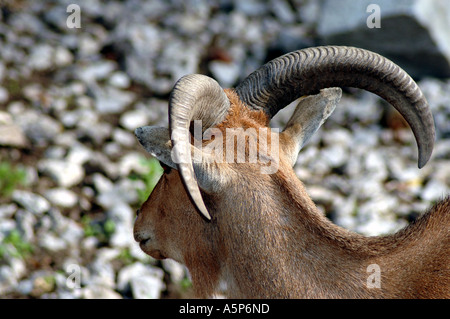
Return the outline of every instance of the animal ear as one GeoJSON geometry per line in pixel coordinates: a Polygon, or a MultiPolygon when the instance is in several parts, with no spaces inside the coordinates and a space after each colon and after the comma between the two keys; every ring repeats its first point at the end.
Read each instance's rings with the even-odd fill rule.
{"type": "Polygon", "coordinates": [[[143,126],[145,127],[140,127],[135,130],[135,135],[140,143],[149,154],[156,158],[161,162],[170,167],[176,170],[176,166],[171,157],[172,142],[171,142],[169,134],[169,130],[167,128],[150,126],[143,126]]]}
{"type": "Polygon", "coordinates": [[[304,97],[299,102],[294,112],[282,133],[280,133],[280,144],[288,158],[292,166],[296,163],[299,152],[308,141],[332,113],[339,102],[342,95],[342,90],[339,88],[328,88],[326,89],[322,89],[319,94],[304,97]]]}
{"type": "MultiPolygon", "coordinates": [[[[191,154],[196,179],[199,186],[204,192],[211,193],[221,191],[228,180],[230,175],[227,164],[220,161],[216,161],[211,153],[206,152],[201,149],[197,148],[193,145],[190,145],[191,154]]],[[[135,134],[139,142],[147,152],[169,167],[178,170],[172,151],[172,142],[170,138],[170,134],[169,129],[161,127],[146,126],[135,129],[135,134]]]]}

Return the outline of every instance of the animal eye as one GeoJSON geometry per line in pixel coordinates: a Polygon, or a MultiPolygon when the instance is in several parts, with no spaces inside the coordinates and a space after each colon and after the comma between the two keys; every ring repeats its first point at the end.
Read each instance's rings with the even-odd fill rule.
{"type": "Polygon", "coordinates": [[[171,167],[167,165],[162,162],[160,162],[160,164],[164,171],[165,174],[166,172],[166,174],[170,173],[171,169],[172,169],[171,167]]]}

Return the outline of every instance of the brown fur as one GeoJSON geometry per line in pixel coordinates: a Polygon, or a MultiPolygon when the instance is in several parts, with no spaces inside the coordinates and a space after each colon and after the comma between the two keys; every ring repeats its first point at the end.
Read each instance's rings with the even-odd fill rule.
{"type": "MultiPolygon", "coordinates": [[[[450,298],[450,198],[443,200],[407,227],[393,235],[377,237],[365,237],[337,226],[321,215],[281,153],[280,165],[277,173],[270,175],[260,174],[258,163],[228,164],[234,179],[227,189],[215,194],[201,193],[212,218],[210,222],[203,219],[191,203],[176,169],[165,173],[148,199],[143,205],[137,218],[134,231],[136,240],[151,239],[141,245],[143,250],[156,258],[172,258],[186,265],[192,276],[194,287],[199,297],[207,297],[213,295],[222,279],[228,284],[228,297],[239,298],[450,298]],[[368,288],[367,283],[368,276],[367,267],[372,264],[378,264],[381,270],[381,288],[368,288]]],[[[266,126],[268,121],[263,113],[248,110],[237,98],[232,91],[227,91],[232,107],[226,120],[218,127],[222,129],[229,127],[255,127],[266,126]]],[[[228,174],[225,167],[217,174],[228,174]]]]}

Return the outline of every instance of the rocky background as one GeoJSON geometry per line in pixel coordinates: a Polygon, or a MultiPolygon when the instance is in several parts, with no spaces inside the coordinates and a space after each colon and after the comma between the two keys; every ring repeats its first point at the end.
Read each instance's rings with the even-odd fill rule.
{"type": "MultiPolygon", "coordinates": [[[[450,192],[450,11],[445,1],[366,1],[250,0],[195,0],[61,1],[2,0],[0,14],[0,297],[5,298],[174,298],[191,296],[191,284],[186,268],[170,260],[156,261],[142,253],[131,237],[135,211],[146,198],[161,173],[159,165],[142,151],[133,134],[135,128],[144,125],[167,125],[167,97],[176,80],[187,73],[203,73],[216,78],[223,87],[232,87],[263,63],[289,51],[322,44],[338,44],[360,46],[386,55],[413,75],[428,99],[436,121],[437,141],[431,161],[421,170],[417,169],[417,152],[413,135],[389,105],[370,93],[347,89],[338,108],[300,155],[295,170],[320,208],[335,223],[367,235],[385,234],[399,229],[415,218],[429,206],[450,192]],[[381,10],[381,28],[368,28],[367,21],[376,11],[368,11],[368,5],[375,2],[381,10]],[[80,20],[76,21],[77,6],[80,10],[80,20]]],[[[273,125],[281,128],[289,117],[289,109],[274,118],[273,125]]]]}

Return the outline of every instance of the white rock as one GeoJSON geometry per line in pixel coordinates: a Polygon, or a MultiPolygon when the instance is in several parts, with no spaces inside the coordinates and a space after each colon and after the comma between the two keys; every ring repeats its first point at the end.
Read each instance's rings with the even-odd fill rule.
{"type": "Polygon", "coordinates": [[[322,153],[323,159],[326,160],[328,166],[331,167],[337,167],[341,166],[345,164],[348,158],[348,152],[345,146],[338,144],[334,145],[332,145],[329,147],[323,149],[321,153],[322,153]]]}
{"type": "Polygon", "coordinates": [[[59,186],[67,188],[75,185],[79,183],[83,180],[84,176],[84,171],[81,165],[77,163],[67,161],[52,159],[43,159],[38,164],[38,168],[41,172],[50,176],[59,186]]]}
{"type": "Polygon", "coordinates": [[[101,47],[101,43],[92,37],[90,34],[86,33],[82,33],[78,38],[77,36],[78,47],[78,51],[80,55],[80,56],[85,57],[93,56],[93,55],[97,54],[101,47]]]}
{"type": "Polygon", "coordinates": [[[108,192],[114,187],[114,185],[111,180],[110,180],[103,175],[99,173],[95,173],[92,177],[93,182],[96,189],[99,193],[103,193],[108,192]]]}
{"type": "Polygon", "coordinates": [[[23,87],[22,91],[25,97],[29,100],[33,102],[38,102],[41,100],[42,96],[44,93],[42,86],[38,83],[32,83],[23,87]]]}
{"type": "Polygon", "coordinates": [[[443,199],[447,195],[449,194],[450,190],[450,188],[445,184],[438,180],[430,180],[426,185],[423,191],[421,196],[424,200],[431,201],[435,201],[443,199]]]}
{"type": "Polygon", "coordinates": [[[88,161],[92,156],[92,150],[80,143],[74,143],[72,147],[70,149],[67,155],[66,160],[72,163],[76,163],[77,164],[82,165],[88,161]]]}
{"type": "Polygon", "coordinates": [[[120,159],[119,166],[119,171],[121,176],[128,176],[131,172],[135,172],[139,174],[150,174],[148,166],[145,166],[144,162],[145,158],[143,158],[142,154],[136,153],[137,152],[133,152],[125,155],[120,159]]]}
{"type": "Polygon", "coordinates": [[[36,216],[32,213],[26,210],[19,209],[16,213],[15,218],[17,222],[18,229],[21,231],[22,239],[27,242],[29,242],[33,241],[34,237],[34,228],[37,222],[36,216]]]}
{"type": "Polygon", "coordinates": [[[45,233],[38,237],[39,245],[40,247],[48,249],[50,251],[57,252],[63,250],[67,248],[67,243],[61,238],[51,233],[45,233]]]}
{"type": "Polygon", "coordinates": [[[150,276],[143,276],[139,278],[132,278],[130,283],[132,294],[135,299],[159,299],[162,291],[165,289],[165,285],[160,279],[150,276]]]}
{"type": "Polygon", "coordinates": [[[18,209],[17,205],[13,203],[8,203],[10,204],[4,204],[0,205],[0,220],[3,219],[7,219],[12,217],[17,210],[18,209]]]}
{"type": "Polygon", "coordinates": [[[358,212],[358,225],[356,228],[357,231],[367,236],[371,236],[391,233],[397,231],[407,223],[396,219],[394,212],[398,206],[398,201],[397,199],[386,194],[378,194],[374,192],[371,195],[371,200],[359,205],[358,212]]]}
{"type": "Polygon", "coordinates": [[[269,9],[267,3],[268,2],[253,0],[249,0],[247,1],[236,1],[235,3],[236,7],[236,11],[242,12],[249,16],[262,16],[267,13],[269,9]]]}
{"type": "Polygon", "coordinates": [[[128,88],[130,85],[130,80],[128,76],[124,73],[119,71],[118,72],[114,72],[109,79],[109,83],[114,86],[118,88],[128,88]]]}
{"type": "Polygon", "coordinates": [[[84,231],[82,227],[77,223],[74,221],[70,219],[66,218],[66,222],[65,223],[58,231],[59,232],[62,239],[71,247],[78,247],[78,244],[82,239],[84,235],[84,231]]]}
{"type": "Polygon", "coordinates": [[[56,48],[54,52],[54,61],[57,66],[62,67],[60,66],[65,66],[71,64],[73,61],[73,56],[71,52],[65,48],[60,46],[56,48]]]}
{"type": "Polygon", "coordinates": [[[110,158],[115,158],[119,157],[123,154],[123,150],[121,145],[119,143],[113,142],[108,142],[110,143],[105,143],[103,147],[103,153],[110,158]]]}
{"type": "Polygon", "coordinates": [[[117,205],[137,203],[136,202],[138,199],[137,192],[136,190],[141,187],[145,187],[141,181],[132,181],[128,178],[122,178],[114,184],[112,188],[104,192],[100,193],[97,197],[97,201],[99,205],[106,209],[110,209],[117,205]]]}
{"type": "Polygon", "coordinates": [[[38,145],[47,145],[49,141],[51,141],[60,133],[62,129],[62,125],[51,117],[35,110],[28,110],[21,112],[15,116],[15,122],[20,126],[22,130],[30,140],[34,143],[38,145]]]}
{"type": "Polygon", "coordinates": [[[135,109],[137,110],[132,110],[125,113],[121,116],[119,122],[123,127],[129,131],[133,131],[137,128],[141,126],[144,126],[149,124],[150,120],[148,116],[148,112],[142,109],[135,109]]]}
{"type": "Polygon", "coordinates": [[[422,77],[426,75],[436,75],[440,77],[448,77],[450,73],[450,32],[448,26],[450,11],[444,0],[429,1],[425,0],[398,1],[382,0],[375,1],[369,0],[362,0],[358,1],[344,0],[339,1],[325,0],[321,7],[321,13],[317,22],[317,30],[319,37],[323,39],[325,44],[348,45],[365,48],[376,52],[382,55],[395,57],[395,62],[399,64],[412,76],[422,77]],[[369,28],[367,20],[372,21],[374,10],[367,12],[370,4],[376,4],[380,11],[380,28],[369,28]],[[407,53],[403,48],[408,48],[407,53]]]}
{"type": "Polygon", "coordinates": [[[2,219],[0,225],[0,242],[12,231],[17,228],[17,224],[15,220],[11,219],[2,219]]]}
{"type": "Polygon", "coordinates": [[[17,284],[17,279],[12,268],[10,266],[2,265],[4,266],[0,266],[0,294],[2,295],[12,291],[12,287],[16,286],[17,284]]]}
{"type": "Polygon", "coordinates": [[[95,285],[93,286],[99,285],[113,289],[115,288],[115,273],[113,268],[111,264],[108,259],[104,259],[97,256],[97,258],[87,266],[90,272],[89,280],[86,284],[90,286],[95,285]]]}
{"type": "Polygon", "coordinates": [[[365,165],[366,173],[364,174],[370,174],[371,178],[376,180],[381,181],[386,179],[388,175],[387,167],[386,166],[385,161],[381,153],[373,149],[371,149],[371,150],[367,152],[365,159],[365,165]]]}
{"type": "MultiPolygon", "coordinates": [[[[136,263],[126,266],[121,269],[118,274],[117,281],[117,290],[124,291],[128,290],[134,278],[139,280],[145,277],[148,278],[153,278],[156,280],[151,282],[152,284],[156,283],[158,288],[159,286],[158,282],[162,283],[162,279],[164,274],[162,269],[145,265],[140,262],[136,262],[136,263]]],[[[139,290],[147,288],[139,286],[139,290]]]]}
{"type": "Polygon", "coordinates": [[[95,90],[96,104],[95,104],[97,111],[103,114],[115,114],[124,111],[125,107],[129,105],[135,98],[135,94],[131,92],[126,91],[122,91],[118,89],[111,87],[107,87],[104,89],[99,89],[95,90]]]}
{"type": "Polygon", "coordinates": [[[220,61],[213,61],[209,63],[209,67],[214,77],[219,83],[223,87],[233,87],[238,78],[241,70],[240,66],[236,63],[227,63],[220,61]]]}
{"type": "Polygon", "coordinates": [[[66,208],[68,208],[72,207],[76,205],[78,201],[78,196],[73,192],[65,188],[52,188],[54,189],[49,189],[45,191],[44,196],[54,205],[66,208]]]}
{"type": "Polygon", "coordinates": [[[0,62],[0,82],[2,82],[6,73],[7,73],[6,70],[7,70],[4,64],[5,63],[0,62]]]}
{"type": "Polygon", "coordinates": [[[12,199],[23,207],[27,210],[37,215],[41,215],[48,211],[51,206],[49,202],[43,197],[37,194],[28,191],[20,190],[15,190],[12,195],[12,199]]]}
{"type": "Polygon", "coordinates": [[[366,236],[373,236],[384,235],[394,233],[405,226],[406,226],[406,222],[402,220],[395,220],[387,218],[384,218],[377,214],[373,214],[370,219],[365,222],[356,228],[356,231],[365,235],[366,236]]]}
{"type": "Polygon", "coordinates": [[[34,284],[33,285],[33,280],[29,279],[24,279],[26,280],[22,280],[18,283],[17,288],[16,288],[19,293],[23,295],[28,295],[32,292],[34,284]]]}
{"type": "Polygon", "coordinates": [[[109,287],[107,287],[100,285],[92,285],[82,289],[82,298],[87,299],[122,299],[122,296],[113,290],[109,287]]]}
{"type": "Polygon", "coordinates": [[[0,124],[0,145],[6,146],[19,147],[23,147],[27,145],[27,139],[24,133],[20,127],[18,125],[14,124],[0,124]]]}
{"type": "Polygon", "coordinates": [[[83,82],[88,83],[106,78],[116,67],[116,65],[114,62],[107,60],[99,61],[94,63],[84,66],[77,68],[77,74],[83,82]]]}
{"type": "Polygon", "coordinates": [[[31,48],[31,52],[27,64],[30,68],[40,71],[42,71],[50,68],[54,64],[53,58],[54,50],[52,46],[48,44],[40,44],[31,48]]]}
{"type": "Polygon", "coordinates": [[[171,259],[165,259],[163,260],[162,261],[163,267],[166,271],[170,273],[170,277],[173,282],[179,282],[184,279],[187,272],[187,268],[183,265],[171,259]]]}
{"type": "Polygon", "coordinates": [[[296,18],[295,14],[290,7],[290,6],[287,1],[284,0],[280,1],[279,0],[272,3],[272,9],[279,20],[287,24],[295,22],[296,18]]]}
{"type": "Polygon", "coordinates": [[[4,103],[8,100],[9,96],[8,90],[1,86],[0,87],[0,103],[4,103]]]}
{"type": "Polygon", "coordinates": [[[111,236],[110,240],[110,244],[114,247],[128,247],[129,245],[134,243],[133,233],[130,231],[133,227],[134,213],[130,206],[126,204],[122,203],[120,204],[114,205],[111,209],[107,211],[107,215],[108,219],[114,222],[115,227],[114,232],[111,236]]]}
{"type": "Polygon", "coordinates": [[[113,132],[113,137],[114,141],[124,146],[128,146],[132,145],[137,141],[135,136],[131,132],[123,130],[119,128],[115,128],[113,132]]]}

